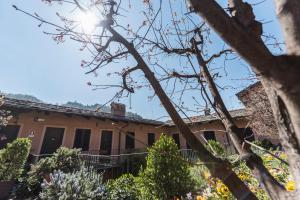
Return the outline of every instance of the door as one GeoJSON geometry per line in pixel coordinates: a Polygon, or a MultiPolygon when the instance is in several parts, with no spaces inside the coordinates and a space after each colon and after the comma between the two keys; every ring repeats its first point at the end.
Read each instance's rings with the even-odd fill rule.
{"type": "Polygon", "coordinates": [[[103,130],[101,136],[100,153],[102,155],[109,155],[111,154],[112,142],[112,131],[108,131],[104,130],[104,132],[103,130]]]}
{"type": "Polygon", "coordinates": [[[73,148],[77,148],[82,150],[83,151],[88,151],[89,149],[90,138],[91,130],[89,129],[76,129],[75,136],[75,138],[73,148]]]}
{"type": "Polygon", "coordinates": [[[41,150],[40,154],[51,154],[53,153],[61,146],[65,129],[63,128],[59,128],[47,127],[45,133],[41,150]]]}
{"type": "Polygon", "coordinates": [[[179,134],[176,133],[172,135],[172,137],[180,150],[181,147],[180,142],[180,139],[179,134]]]}
{"type": "Polygon", "coordinates": [[[149,147],[153,145],[155,142],[155,133],[148,133],[148,145],[149,147]]]}
{"type": "Polygon", "coordinates": [[[0,127],[0,149],[5,148],[7,143],[10,143],[17,138],[20,128],[20,126],[16,125],[8,125],[4,127],[0,127]]]}
{"type": "Polygon", "coordinates": [[[135,140],[134,136],[135,138],[135,133],[133,132],[127,132],[126,134],[125,145],[125,149],[130,151],[126,151],[129,152],[134,149],[135,149],[135,140]]]}

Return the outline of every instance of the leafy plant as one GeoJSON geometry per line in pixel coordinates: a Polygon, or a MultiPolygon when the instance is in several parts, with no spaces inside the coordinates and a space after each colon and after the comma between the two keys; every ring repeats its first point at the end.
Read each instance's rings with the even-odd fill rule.
{"type": "Polygon", "coordinates": [[[66,173],[73,172],[79,170],[82,163],[81,163],[79,155],[80,151],[76,149],[69,149],[64,147],[60,147],[53,155],[54,156],[44,158],[34,165],[33,165],[28,173],[28,177],[26,181],[27,183],[29,192],[34,196],[38,195],[38,194],[41,190],[41,184],[46,177],[50,175],[49,174],[55,170],[59,170],[62,172],[66,173]]]}
{"type": "Polygon", "coordinates": [[[28,177],[26,183],[27,181],[29,192],[36,195],[40,192],[41,188],[41,184],[46,176],[48,175],[56,168],[55,163],[53,157],[48,157],[40,160],[37,164],[33,165],[28,173],[28,177]]]}
{"type": "Polygon", "coordinates": [[[61,171],[66,173],[69,172],[75,171],[80,169],[81,163],[79,155],[80,153],[80,149],[70,149],[65,147],[61,147],[54,153],[53,158],[55,166],[55,169],[59,169],[61,171]]]}
{"type": "Polygon", "coordinates": [[[208,142],[206,146],[208,150],[220,157],[224,157],[225,156],[225,152],[223,146],[218,142],[214,140],[208,140],[208,142]]]}
{"type": "Polygon", "coordinates": [[[140,171],[140,176],[138,179],[138,183],[142,199],[170,199],[176,197],[184,196],[188,193],[193,189],[193,180],[190,175],[188,165],[181,157],[178,151],[178,147],[172,138],[165,135],[161,135],[160,139],[150,148],[146,161],[147,164],[145,170],[140,171]]]}
{"type": "Polygon", "coordinates": [[[105,194],[105,188],[102,183],[102,177],[92,170],[90,171],[83,167],[78,171],[70,173],[65,173],[59,170],[57,171],[55,170],[50,176],[50,182],[45,181],[42,185],[42,190],[39,195],[40,199],[45,200],[52,200],[56,199],[63,200],[81,200],[88,199],[99,200],[106,199],[105,194]]]}
{"type": "Polygon", "coordinates": [[[129,174],[125,174],[120,177],[114,180],[108,182],[107,187],[107,191],[108,197],[107,195],[107,200],[138,200],[139,193],[138,190],[135,178],[133,175],[129,174]]]}
{"type": "Polygon", "coordinates": [[[31,146],[31,142],[32,141],[27,138],[19,138],[10,143],[8,143],[6,148],[1,150],[0,151],[0,181],[6,181],[15,180],[19,178],[22,173],[25,164],[30,151],[31,146]]]}

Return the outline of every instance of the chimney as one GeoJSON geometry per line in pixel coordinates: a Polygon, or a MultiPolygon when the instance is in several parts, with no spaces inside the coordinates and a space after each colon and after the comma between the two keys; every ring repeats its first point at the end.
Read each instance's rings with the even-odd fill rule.
{"type": "Polygon", "coordinates": [[[205,108],[204,111],[205,116],[211,115],[210,108],[205,108]]]}
{"type": "Polygon", "coordinates": [[[112,102],[111,105],[111,114],[116,116],[120,116],[124,117],[126,113],[126,108],[125,104],[118,103],[112,102]]]}

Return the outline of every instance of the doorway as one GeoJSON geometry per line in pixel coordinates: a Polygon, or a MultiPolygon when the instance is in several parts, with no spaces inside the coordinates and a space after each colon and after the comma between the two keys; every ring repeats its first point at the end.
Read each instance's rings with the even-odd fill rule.
{"type": "Polygon", "coordinates": [[[109,155],[111,154],[112,144],[112,131],[103,130],[101,136],[100,153],[102,155],[109,155]]]}
{"type": "Polygon", "coordinates": [[[53,153],[61,146],[65,129],[63,128],[61,128],[47,127],[45,133],[41,150],[40,154],[51,154],[53,153]]]}

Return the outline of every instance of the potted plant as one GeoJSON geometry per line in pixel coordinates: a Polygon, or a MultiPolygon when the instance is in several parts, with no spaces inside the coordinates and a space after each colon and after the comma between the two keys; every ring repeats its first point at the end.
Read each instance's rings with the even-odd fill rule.
{"type": "Polygon", "coordinates": [[[30,151],[31,146],[31,142],[29,139],[25,138],[19,138],[10,143],[7,144],[6,148],[0,150],[0,199],[5,199],[8,197],[13,186],[14,181],[18,179],[20,176],[23,170],[26,161],[30,151]]]}

